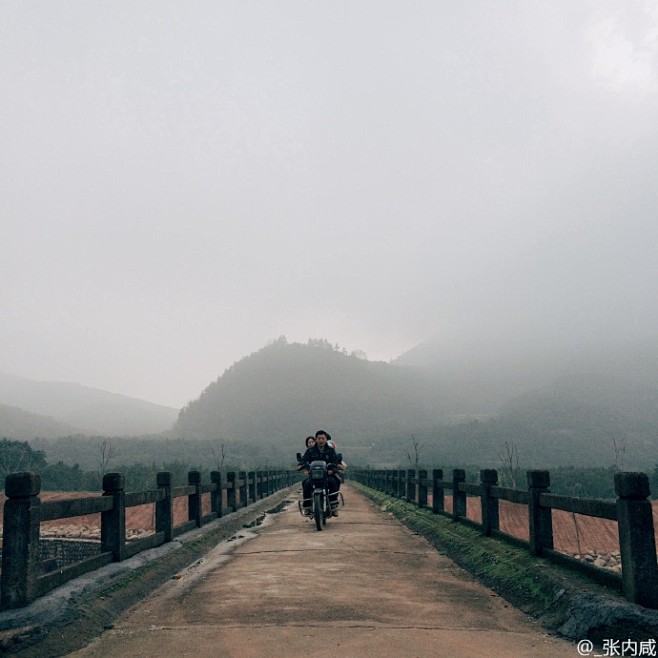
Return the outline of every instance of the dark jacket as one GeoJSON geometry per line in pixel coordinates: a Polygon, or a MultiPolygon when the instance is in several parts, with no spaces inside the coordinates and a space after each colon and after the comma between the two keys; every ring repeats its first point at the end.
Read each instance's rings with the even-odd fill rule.
{"type": "MultiPolygon", "coordinates": [[[[328,446],[327,445],[322,453],[315,445],[314,447],[307,449],[302,458],[300,463],[306,465],[310,465],[311,462],[318,460],[323,461],[328,464],[333,464],[338,465],[339,461],[338,461],[336,452],[334,448],[328,446]]],[[[340,482],[340,478],[337,470],[335,468],[333,476],[340,482]]]]}
{"type": "Polygon", "coordinates": [[[312,461],[319,460],[323,461],[328,464],[337,464],[337,458],[335,449],[328,446],[327,445],[322,453],[315,445],[314,447],[307,449],[302,458],[301,463],[310,464],[312,461]]]}

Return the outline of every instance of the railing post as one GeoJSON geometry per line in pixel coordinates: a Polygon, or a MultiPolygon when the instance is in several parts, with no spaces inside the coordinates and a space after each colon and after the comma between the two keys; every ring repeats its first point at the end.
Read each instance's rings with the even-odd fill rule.
{"type": "Polygon", "coordinates": [[[155,532],[164,532],[164,542],[170,542],[173,537],[173,528],[174,524],[173,511],[172,484],[172,474],[169,472],[158,472],[156,478],[157,487],[164,490],[165,497],[155,505],[155,514],[156,518],[155,525],[155,532]]]}
{"type": "Polygon", "coordinates": [[[188,471],[188,485],[195,487],[195,492],[188,495],[188,520],[195,522],[196,527],[201,527],[202,523],[202,516],[201,512],[202,508],[201,501],[201,476],[199,471],[188,471]]]}
{"type": "Polygon", "coordinates": [[[408,502],[416,503],[416,486],[415,481],[416,471],[413,469],[407,469],[406,494],[406,498],[408,502]]]}
{"type": "Polygon", "coordinates": [[[263,474],[260,470],[256,472],[257,485],[256,486],[256,495],[258,499],[263,499],[263,474]]]}
{"type": "Polygon", "coordinates": [[[108,473],[103,476],[103,496],[113,497],[113,508],[101,513],[101,552],[111,552],[113,561],[120,561],[124,558],[125,550],[126,527],[125,520],[125,480],[123,475],[119,473],[108,473]]]}
{"type": "Polygon", "coordinates": [[[257,484],[256,477],[256,473],[253,471],[249,471],[248,476],[249,494],[248,499],[253,503],[255,503],[257,499],[256,484],[257,484]]]}
{"type": "Polygon", "coordinates": [[[215,489],[211,493],[211,510],[216,516],[218,518],[222,517],[223,513],[222,486],[222,475],[220,471],[212,471],[210,475],[211,479],[211,483],[215,485],[215,489]]]}
{"type": "Polygon", "coordinates": [[[422,469],[418,471],[418,507],[423,508],[427,506],[428,491],[427,482],[427,470],[422,469]]]}
{"type": "Polygon", "coordinates": [[[459,484],[465,482],[465,471],[462,469],[453,469],[453,487],[452,494],[453,504],[452,517],[453,521],[458,521],[459,517],[467,517],[467,506],[466,493],[459,490],[459,484]]]}
{"type": "Polygon", "coordinates": [[[39,547],[41,504],[39,496],[41,483],[39,474],[35,472],[20,472],[7,475],[5,482],[5,491],[7,498],[4,508],[3,529],[3,551],[1,582],[1,605],[4,610],[25,606],[37,597],[37,580],[40,568],[39,557],[39,547]]]}
{"type": "Polygon", "coordinates": [[[618,529],[622,568],[623,591],[626,598],[635,603],[653,609],[658,608],[658,575],[656,563],[656,549],[651,504],[648,498],[650,493],[648,477],[645,473],[619,472],[614,477],[617,506],[618,529]]]}
{"type": "Polygon", "coordinates": [[[247,487],[247,473],[244,471],[240,471],[238,475],[239,483],[239,506],[242,507],[246,506],[248,504],[247,487]]]}
{"type": "Polygon", "coordinates": [[[398,472],[398,486],[397,497],[402,499],[406,497],[407,493],[406,484],[406,470],[400,469],[398,472]]]}
{"type": "Polygon", "coordinates": [[[227,473],[226,477],[227,481],[227,509],[233,512],[237,511],[237,495],[236,489],[237,485],[236,478],[236,473],[232,471],[227,473]]]}
{"type": "Polygon", "coordinates": [[[498,485],[498,474],[496,469],[485,469],[480,471],[481,491],[482,532],[486,536],[491,536],[492,530],[499,530],[499,500],[491,495],[491,488],[498,485]]]}
{"type": "Polygon", "coordinates": [[[529,491],[529,536],[531,552],[535,555],[541,555],[544,549],[553,549],[552,510],[541,506],[539,502],[540,494],[548,492],[550,484],[550,475],[548,470],[533,470],[527,472],[527,480],[529,491]]]}
{"type": "Polygon", "coordinates": [[[439,484],[443,479],[443,469],[433,469],[432,474],[432,512],[437,513],[445,509],[444,491],[443,487],[439,484]]]}

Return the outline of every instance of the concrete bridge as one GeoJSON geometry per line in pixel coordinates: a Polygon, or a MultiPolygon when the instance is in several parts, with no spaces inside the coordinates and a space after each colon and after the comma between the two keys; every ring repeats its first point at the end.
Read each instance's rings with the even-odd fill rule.
{"type": "MultiPolygon", "coordinates": [[[[120,609],[121,590],[109,588],[95,593],[80,622],[67,625],[32,647],[26,646],[20,655],[51,656],[165,656],[212,655],[245,658],[307,656],[480,656],[576,657],[576,644],[549,635],[538,623],[511,606],[394,518],[347,484],[343,486],[347,506],[320,532],[297,512],[298,484],[273,497],[285,503],[281,512],[266,515],[263,524],[240,529],[210,548],[201,558],[167,578],[166,582],[126,610],[97,630],[96,637],[87,636],[90,617],[102,616],[103,602],[120,609]]],[[[210,525],[194,532],[209,532],[210,525]]],[[[101,573],[111,565],[94,573],[102,580],[101,573]]]]}
{"type": "MultiPolygon", "coordinates": [[[[91,655],[162,656],[212,652],[223,656],[438,656],[577,656],[576,641],[595,635],[600,643],[627,638],[646,642],[644,656],[657,654],[658,612],[624,599],[614,578],[610,592],[534,555],[526,545],[513,548],[498,529],[497,500],[512,497],[529,506],[530,518],[545,516],[531,544],[550,556],[550,506],[619,519],[621,540],[626,532],[630,538],[629,562],[647,554],[635,546],[639,516],[633,506],[646,507],[646,497],[620,482],[617,504],[559,498],[545,493],[510,491],[495,486],[494,472],[483,471],[483,485],[465,484],[462,471],[454,471],[452,480],[445,480],[438,469],[429,478],[424,471],[370,471],[353,474],[370,486],[348,482],[343,486],[347,507],[320,532],[298,513],[297,502],[302,492],[295,474],[286,471],[212,474],[211,484],[202,484],[197,472],[191,472],[187,486],[173,487],[167,474],[160,474],[156,491],[125,493],[118,473],[106,477],[104,497],[40,502],[37,474],[18,474],[7,479],[2,579],[5,610],[0,613],[0,650],[27,656],[91,655]],[[490,588],[485,587],[434,546],[388,511],[396,505],[415,510],[434,538],[442,533],[470,533],[463,541],[482,548],[485,561],[506,559],[532,587],[534,572],[551,579],[550,615],[559,609],[561,630],[571,641],[553,635],[490,588]],[[101,538],[92,556],[47,574],[36,547],[42,545],[40,522],[92,511],[99,513],[101,538]],[[126,541],[126,507],[153,504],[156,532],[135,542],[126,541]],[[459,520],[466,507],[465,495],[482,507],[483,523],[475,530],[459,520]],[[443,489],[452,489],[452,513],[443,511],[443,489]],[[175,498],[185,503],[185,518],[176,520],[175,498]]],[[[539,472],[542,487],[546,484],[545,472],[539,472]]]]}

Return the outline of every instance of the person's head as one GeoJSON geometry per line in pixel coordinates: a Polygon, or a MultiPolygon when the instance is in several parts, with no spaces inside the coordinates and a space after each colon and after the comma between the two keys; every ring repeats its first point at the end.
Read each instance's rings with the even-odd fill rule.
{"type": "Polygon", "coordinates": [[[306,446],[307,448],[311,448],[315,446],[316,441],[314,436],[308,436],[305,441],[306,446]]]}
{"type": "Polygon", "coordinates": [[[327,433],[323,430],[318,430],[315,435],[316,444],[320,449],[324,449],[327,443],[328,438],[327,433]]]}

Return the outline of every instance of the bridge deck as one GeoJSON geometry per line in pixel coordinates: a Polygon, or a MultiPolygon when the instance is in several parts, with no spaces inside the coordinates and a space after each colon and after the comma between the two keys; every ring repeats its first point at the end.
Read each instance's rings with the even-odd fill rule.
{"type": "Polygon", "coordinates": [[[242,537],[219,545],[204,560],[187,569],[128,612],[102,637],[73,656],[160,656],[211,655],[240,658],[314,656],[391,657],[452,655],[456,656],[573,657],[576,653],[574,644],[548,636],[540,626],[504,602],[420,538],[345,485],[346,508],[320,532],[297,512],[296,502],[262,526],[240,533],[242,537]]]}

